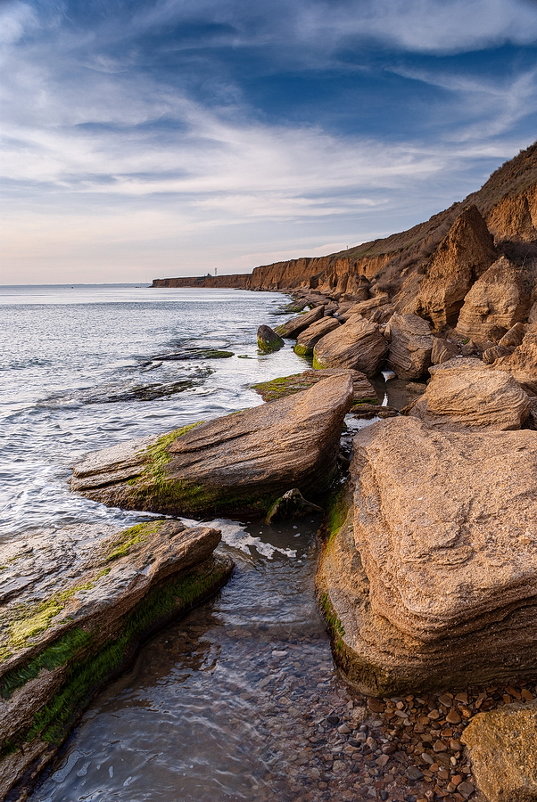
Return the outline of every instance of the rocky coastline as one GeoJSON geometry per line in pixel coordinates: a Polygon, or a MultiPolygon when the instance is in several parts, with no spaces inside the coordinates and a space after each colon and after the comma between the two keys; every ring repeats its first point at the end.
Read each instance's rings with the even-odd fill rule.
{"type": "Polygon", "coordinates": [[[340,724],[344,745],[372,772],[367,799],[537,801],[536,658],[534,620],[537,591],[537,349],[537,144],[496,172],[479,192],[408,232],[322,259],[303,259],[255,269],[251,275],[154,280],[153,287],[221,287],[280,290],[292,295],[291,317],[273,330],[260,321],[258,348],[265,354],[290,346],[305,360],[303,373],[253,385],[266,403],[206,422],[199,421],[152,439],[138,440],[91,454],[74,468],[70,489],[102,504],[172,516],[120,532],[66,530],[50,539],[45,531],[4,549],[0,628],[0,692],[3,696],[0,795],[21,801],[96,690],[123,669],[144,637],[216,591],[232,572],[231,562],[216,551],[221,533],[205,526],[187,528],[176,518],[226,516],[240,520],[298,516],[321,506],[325,511],[317,579],[318,601],[329,629],[335,661],[350,684],[362,714],[340,724]],[[490,777],[500,752],[507,769],[490,777]],[[394,790],[406,783],[407,797],[394,790]]]}

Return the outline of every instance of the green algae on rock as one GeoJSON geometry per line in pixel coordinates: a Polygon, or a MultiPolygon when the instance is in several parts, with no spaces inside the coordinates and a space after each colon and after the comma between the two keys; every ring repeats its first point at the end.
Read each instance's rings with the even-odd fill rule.
{"type": "Polygon", "coordinates": [[[229,559],[213,553],[221,534],[212,528],[187,528],[179,521],[159,520],[143,523],[119,533],[110,533],[110,527],[70,527],[60,532],[36,534],[28,538],[25,555],[9,570],[0,595],[0,645],[3,651],[0,672],[0,798],[23,799],[37,773],[49,761],[94,693],[129,662],[141,641],[161,625],[184,612],[219,588],[230,574],[232,565],[229,559]]]}
{"type": "Polygon", "coordinates": [[[345,369],[331,368],[333,369],[318,370],[310,369],[303,372],[258,383],[251,386],[265,401],[271,401],[288,396],[307,389],[316,383],[330,376],[347,374],[351,377],[353,384],[353,403],[364,402],[373,402],[378,403],[378,398],[375,390],[367,377],[358,371],[353,371],[345,369]]]}
{"type": "Polygon", "coordinates": [[[156,439],[147,439],[96,452],[75,468],[71,487],[94,500],[129,509],[142,509],[160,513],[195,517],[219,515],[264,517],[273,503],[287,491],[296,487],[308,501],[328,490],[335,470],[339,439],[345,414],[351,406],[353,392],[352,375],[349,371],[337,371],[316,382],[302,393],[173,432],[156,439]]]}
{"type": "Polygon", "coordinates": [[[285,344],[283,339],[270,327],[266,325],[262,325],[258,327],[257,336],[257,343],[259,351],[263,353],[271,353],[281,349],[285,344]]]}

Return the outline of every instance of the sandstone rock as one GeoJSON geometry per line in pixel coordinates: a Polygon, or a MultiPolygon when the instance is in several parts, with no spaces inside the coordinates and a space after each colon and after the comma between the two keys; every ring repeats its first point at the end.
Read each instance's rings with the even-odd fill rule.
{"type": "Polygon", "coordinates": [[[388,356],[388,363],[400,379],[418,379],[424,375],[431,363],[431,356],[433,340],[429,323],[425,320],[415,315],[403,315],[396,312],[391,318],[386,331],[386,336],[390,338],[390,344],[388,356]]]}
{"type": "Polygon", "coordinates": [[[280,336],[284,338],[291,339],[295,338],[304,330],[324,316],[325,306],[315,306],[312,310],[293,318],[282,325],[277,327],[275,331],[280,336]]]}
{"type": "Polygon", "coordinates": [[[443,363],[457,356],[459,352],[459,350],[456,344],[444,338],[437,337],[433,337],[433,342],[431,354],[431,363],[434,365],[443,363]]]}
{"type": "Polygon", "coordinates": [[[252,385],[252,389],[260,395],[264,401],[271,401],[291,395],[309,388],[318,382],[328,377],[333,376],[350,375],[353,386],[353,402],[368,401],[374,402],[378,400],[375,389],[367,377],[359,371],[337,368],[321,370],[310,369],[301,373],[266,381],[252,385]]]}
{"type": "Polygon", "coordinates": [[[430,426],[452,429],[482,430],[483,428],[500,430],[519,429],[529,415],[530,405],[528,396],[516,381],[506,372],[492,370],[476,360],[477,365],[468,367],[458,365],[462,360],[455,359],[450,363],[444,363],[441,370],[435,369],[425,392],[412,407],[409,414],[420,419],[430,426]]]}
{"type": "Polygon", "coordinates": [[[258,327],[257,336],[257,344],[260,351],[264,353],[270,353],[281,349],[284,345],[284,340],[270,327],[266,325],[262,325],[258,327]]]}
{"type": "Polygon", "coordinates": [[[481,215],[476,206],[469,206],[457,219],[434,253],[425,278],[421,282],[419,293],[421,313],[430,319],[436,329],[441,329],[447,325],[455,325],[465,297],[473,283],[491,264],[495,258],[493,239],[481,215]]]}
{"type": "Polygon", "coordinates": [[[521,344],[515,348],[512,354],[498,358],[493,364],[493,368],[508,372],[518,381],[527,392],[537,395],[537,325],[530,325],[521,344]]]}
{"type": "Polygon", "coordinates": [[[369,317],[370,314],[389,302],[389,297],[387,293],[380,293],[373,297],[363,301],[354,304],[347,309],[339,318],[343,321],[347,321],[353,316],[360,315],[358,316],[369,317]]]}
{"type": "Polygon", "coordinates": [[[498,344],[498,345],[488,348],[482,353],[482,360],[484,363],[489,365],[493,363],[501,357],[510,355],[514,349],[502,346],[498,344]]]}
{"type": "Polygon", "coordinates": [[[314,368],[342,367],[359,370],[369,376],[375,375],[379,368],[388,346],[377,325],[363,318],[354,316],[344,325],[321,338],[314,347],[314,368]]]}
{"type": "Polygon", "coordinates": [[[124,444],[97,452],[75,467],[71,487],[89,498],[114,506],[194,517],[225,515],[236,517],[264,515],[275,500],[289,489],[298,488],[306,498],[313,497],[326,490],[333,475],[344,416],[350,407],[353,391],[350,374],[329,376],[304,392],[257,407],[172,432],[156,439],[151,438],[124,444]]]}
{"type": "Polygon", "coordinates": [[[504,706],[496,710],[476,715],[464,731],[461,739],[467,747],[472,764],[472,769],[479,788],[491,802],[537,802],[537,708],[535,704],[527,705],[516,704],[504,706]]]}
{"type": "Polygon", "coordinates": [[[335,657],[349,679],[364,693],[376,696],[395,696],[427,690],[482,685],[523,676],[537,677],[537,633],[535,626],[537,587],[537,492],[534,481],[537,467],[537,442],[533,431],[464,433],[434,430],[413,418],[397,417],[372,425],[355,436],[352,476],[355,485],[350,512],[342,526],[340,514],[324,549],[318,579],[319,598],[331,629],[335,657]]]}
{"type": "Polygon", "coordinates": [[[498,344],[503,347],[514,348],[521,344],[527,331],[528,326],[518,321],[515,325],[510,328],[504,336],[500,339],[498,344]]]}
{"type": "Polygon", "coordinates": [[[340,326],[339,322],[333,317],[326,316],[320,319],[304,330],[298,335],[297,342],[293,349],[299,356],[307,356],[312,354],[314,345],[326,334],[336,329],[340,326]]]}
{"type": "Polygon", "coordinates": [[[0,695],[0,798],[24,799],[33,780],[51,758],[95,692],[130,661],[140,641],[159,626],[191,609],[193,605],[215,591],[231,573],[230,558],[212,555],[221,533],[208,527],[187,528],[178,521],[153,520],[117,533],[111,527],[83,526],[39,533],[1,546],[2,584],[0,595],[0,695]]]}
{"type": "Polygon", "coordinates": [[[463,335],[469,337],[478,344],[491,340],[497,342],[515,323],[525,320],[528,315],[531,297],[531,277],[525,269],[518,267],[502,256],[488,268],[472,287],[465,299],[457,325],[457,331],[463,335]]]}

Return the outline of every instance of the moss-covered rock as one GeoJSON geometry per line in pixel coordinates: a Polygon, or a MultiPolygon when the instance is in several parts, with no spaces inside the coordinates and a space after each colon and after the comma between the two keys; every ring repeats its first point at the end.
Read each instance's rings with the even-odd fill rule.
{"type": "Polygon", "coordinates": [[[46,532],[29,538],[20,560],[10,562],[12,546],[7,546],[6,562],[10,567],[6,572],[0,602],[0,798],[22,799],[35,775],[49,761],[94,693],[129,662],[141,641],[161,625],[184,612],[216,590],[225,580],[233,567],[228,559],[213,555],[221,533],[211,528],[188,529],[178,521],[160,520],[141,524],[111,535],[109,527],[71,527],[61,532],[46,532]]]}
{"type": "Polygon", "coordinates": [[[285,345],[284,341],[273,329],[266,325],[262,325],[258,327],[257,336],[257,343],[259,351],[263,353],[270,353],[279,350],[285,345]]]}
{"type": "Polygon", "coordinates": [[[316,382],[301,394],[287,397],[263,406],[245,410],[187,429],[177,430],[161,437],[122,445],[96,453],[75,468],[72,487],[88,497],[114,506],[195,517],[226,515],[233,517],[263,517],[276,499],[296,486],[307,500],[328,489],[334,472],[343,419],[351,404],[353,390],[350,372],[340,371],[316,382]]]}
{"type": "Polygon", "coordinates": [[[307,370],[301,373],[273,379],[252,385],[252,389],[256,391],[265,401],[271,401],[291,395],[309,388],[318,382],[330,376],[347,374],[351,377],[353,385],[353,403],[366,402],[379,402],[375,389],[365,375],[360,372],[334,368],[336,369],[317,370],[313,369],[307,370]]]}

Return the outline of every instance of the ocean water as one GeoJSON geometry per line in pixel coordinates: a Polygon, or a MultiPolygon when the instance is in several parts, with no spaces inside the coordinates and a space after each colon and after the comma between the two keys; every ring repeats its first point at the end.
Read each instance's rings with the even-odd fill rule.
{"type": "Polygon", "coordinates": [[[197,420],[204,420],[263,402],[249,387],[251,383],[305,369],[305,361],[294,354],[290,345],[274,355],[262,356],[257,353],[256,330],[261,322],[275,325],[285,319],[275,314],[288,300],[282,294],[219,290],[159,289],[130,285],[0,287],[0,539],[20,535],[29,529],[105,519],[123,525],[140,519],[139,515],[111,509],[70,494],[68,487],[71,466],[86,453],[135,437],[158,434],[197,420]],[[230,359],[197,358],[198,348],[223,349],[235,353],[230,359]],[[194,358],[172,360],[160,359],[178,351],[194,358]]]}
{"type": "MultiPolygon", "coordinates": [[[[315,534],[320,521],[312,519],[275,526],[217,521],[223,535],[222,549],[232,556],[237,567],[230,581],[215,598],[165,630],[143,647],[133,668],[96,697],[31,798],[31,802],[211,802],[338,799],[357,775],[346,773],[330,778],[333,745],[325,731],[326,716],[349,704],[348,692],[334,670],[326,633],[316,607],[313,584],[316,557],[315,534]],[[318,789],[320,773],[327,781],[318,789]]],[[[44,526],[56,528],[75,522],[110,522],[122,527],[147,518],[147,514],[111,509],[72,494],[68,487],[71,465],[89,451],[262,403],[249,384],[306,369],[307,363],[292,352],[291,344],[273,355],[257,354],[256,330],[261,321],[273,326],[287,318],[275,314],[289,300],[280,294],[213,290],[157,290],[134,286],[0,287],[0,422],[0,538],[24,538],[27,531],[44,526]],[[235,355],[226,359],[202,358],[196,348],[230,349],[235,355]],[[189,359],[165,360],[170,353],[185,353],[189,359]]]]}

